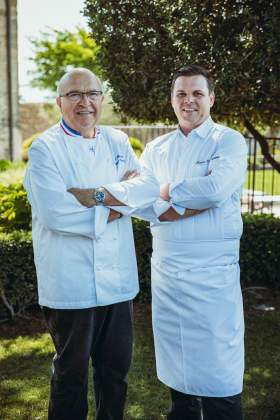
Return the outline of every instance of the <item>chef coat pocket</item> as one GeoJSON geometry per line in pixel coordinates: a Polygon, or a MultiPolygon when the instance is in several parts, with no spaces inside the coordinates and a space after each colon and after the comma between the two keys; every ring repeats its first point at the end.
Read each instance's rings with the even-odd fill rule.
{"type": "MultiPolygon", "coordinates": [[[[193,287],[195,293],[197,293],[197,298],[201,297],[202,300],[209,300],[213,292],[213,304],[217,306],[217,301],[215,302],[215,296],[221,293],[222,295],[225,289],[240,288],[238,280],[239,271],[239,267],[237,263],[231,263],[233,264],[217,265],[193,268],[187,272],[181,274],[181,277],[186,280],[187,284],[183,286],[186,287],[186,292],[188,292],[188,288],[193,287]]],[[[227,296],[223,296],[223,299],[234,300],[232,295],[230,292],[227,296]]]]}

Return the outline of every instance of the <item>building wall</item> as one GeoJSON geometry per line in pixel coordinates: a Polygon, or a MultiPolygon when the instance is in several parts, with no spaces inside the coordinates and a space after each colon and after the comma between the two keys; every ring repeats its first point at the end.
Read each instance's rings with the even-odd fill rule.
{"type": "Polygon", "coordinates": [[[60,119],[60,113],[57,106],[55,104],[43,103],[21,103],[19,110],[20,119],[20,123],[22,134],[23,141],[27,139],[37,133],[41,133],[53,125],[57,123],[60,119]]]}
{"type": "Polygon", "coordinates": [[[21,133],[19,125],[18,83],[18,61],[17,38],[17,0],[0,0],[0,89],[0,159],[7,159],[16,160],[20,159],[21,147],[21,133]],[[7,24],[7,16],[11,16],[7,24]],[[7,5],[9,8],[9,14],[7,10],[7,5]]]}

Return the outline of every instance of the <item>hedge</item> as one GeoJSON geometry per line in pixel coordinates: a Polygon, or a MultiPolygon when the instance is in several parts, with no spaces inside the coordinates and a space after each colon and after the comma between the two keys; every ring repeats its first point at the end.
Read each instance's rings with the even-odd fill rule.
{"type": "Polygon", "coordinates": [[[11,161],[7,160],[0,159],[0,172],[6,171],[6,170],[10,169],[10,168],[12,165],[11,161]]]}
{"type": "MultiPolygon", "coordinates": [[[[14,317],[28,306],[37,303],[36,288],[36,276],[33,261],[33,253],[31,239],[31,234],[28,230],[11,233],[0,233],[0,257],[1,261],[0,276],[0,290],[1,294],[0,305],[0,319],[4,319],[14,317]]],[[[257,286],[280,287],[280,219],[266,215],[244,215],[244,232],[241,242],[241,278],[243,287],[257,286]]],[[[143,302],[150,301],[150,259],[152,250],[151,235],[147,223],[139,220],[133,220],[141,292],[137,299],[143,302]]]]}
{"type": "Polygon", "coordinates": [[[0,320],[4,320],[8,318],[13,318],[29,306],[37,302],[36,281],[36,276],[33,258],[33,254],[31,232],[23,231],[15,231],[12,233],[0,233],[0,259],[1,263],[0,270],[0,320]]]}
{"type": "Polygon", "coordinates": [[[28,201],[26,192],[23,187],[22,182],[21,182],[7,186],[0,185],[0,230],[7,232],[12,232],[15,230],[20,229],[29,230],[31,226],[31,210],[30,205],[28,201]]]}
{"type": "Polygon", "coordinates": [[[253,285],[258,285],[272,287],[280,287],[280,219],[269,215],[255,215],[247,214],[243,216],[244,228],[241,240],[240,253],[241,279],[245,288],[253,285]]]}

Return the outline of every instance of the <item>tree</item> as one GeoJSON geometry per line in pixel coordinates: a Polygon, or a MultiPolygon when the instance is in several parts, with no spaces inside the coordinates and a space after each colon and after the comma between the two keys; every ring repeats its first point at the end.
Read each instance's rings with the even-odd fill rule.
{"type": "Polygon", "coordinates": [[[63,76],[64,72],[72,67],[85,67],[99,75],[101,71],[97,55],[99,48],[95,42],[84,29],[78,28],[75,33],[68,31],[60,31],[56,30],[46,33],[42,33],[42,38],[32,40],[35,55],[32,59],[36,65],[36,70],[31,72],[34,77],[31,85],[41,88],[46,88],[55,91],[57,81],[63,76]]]}
{"type": "Polygon", "coordinates": [[[92,33],[100,47],[98,54],[106,78],[111,82],[113,100],[120,109],[130,117],[149,122],[175,120],[169,102],[171,77],[175,69],[187,63],[196,63],[206,66],[212,73],[216,82],[215,90],[217,99],[214,111],[218,119],[247,130],[259,141],[263,153],[267,160],[280,172],[280,165],[272,156],[262,130],[267,127],[280,126],[280,56],[279,52],[280,40],[280,9],[277,1],[255,0],[179,0],[175,2],[162,0],[85,0],[84,13],[88,18],[92,33]]]}

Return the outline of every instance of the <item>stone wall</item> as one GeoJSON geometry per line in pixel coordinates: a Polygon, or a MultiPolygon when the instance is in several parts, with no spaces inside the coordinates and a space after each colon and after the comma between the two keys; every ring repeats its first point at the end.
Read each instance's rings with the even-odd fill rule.
{"type": "Polygon", "coordinates": [[[17,38],[17,0],[0,0],[0,89],[0,159],[9,159],[16,160],[20,159],[21,147],[21,133],[19,125],[18,86],[18,61],[17,38]]]}
{"type": "Polygon", "coordinates": [[[60,118],[60,113],[56,105],[44,103],[20,103],[19,113],[20,117],[19,118],[22,134],[23,141],[37,133],[43,132],[51,126],[58,122],[60,118]]]}

